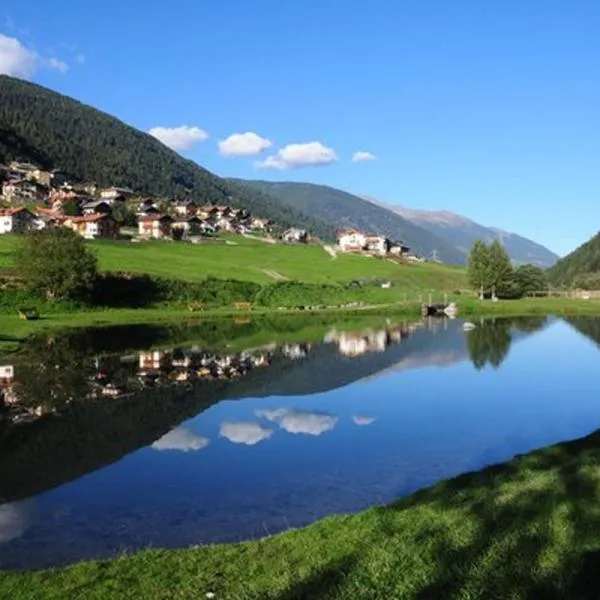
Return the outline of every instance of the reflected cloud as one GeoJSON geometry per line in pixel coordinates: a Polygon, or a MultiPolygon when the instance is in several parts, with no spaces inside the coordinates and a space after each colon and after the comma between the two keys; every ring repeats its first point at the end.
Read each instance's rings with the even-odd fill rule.
{"type": "Polygon", "coordinates": [[[362,426],[366,426],[371,424],[376,421],[375,417],[362,416],[356,415],[352,417],[353,422],[357,425],[362,426]]]}
{"type": "Polygon", "coordinates": [[[189,429],[181,427],[170,431],[152,444],[152,448],[159,451],[180,451],[185,452],[201,450],[209,444],[210,440],[207,438],[199,436],[189,429]]]}
{"type": "Polygon", "coordinates": [[[254,445],[268,438],[273,434],[273,430],[256,422],[230,421],[226,421],[221,424],[220,431],[220,436],[226,438],[232,443],[250,445],[254,445]]]}
{"type": "Polygon", "coordinates": [[[256,415],[278,424],[284,430],[294,434],[305,434],[318,436],[334,428],[338,420],[338,417],[324,412],[315,411],[311,412],[285,408],[270,410],[260,410],[256,411],[256,415]]]}
{"type": "Polygon", "coordinates": [[[9,542],[22,536],[25,531],[29,528],[33,520],[34,504],[33,500],[26,500],[24,501],[4,504],[0,506],[0,544],[9,542]]]}

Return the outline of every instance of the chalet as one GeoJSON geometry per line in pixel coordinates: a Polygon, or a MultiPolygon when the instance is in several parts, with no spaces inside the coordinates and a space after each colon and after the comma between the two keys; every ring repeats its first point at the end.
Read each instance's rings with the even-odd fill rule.
{"type": "Polygon", "coordinates": [[[390,243],[389,250],[388,250],[390,254],[398,256],[403,256],[407,255],[410,250],[410,248],[402,243],[393,241],[390,243]]]}
{"type": "Polygon", "coordinates": [[[171,227],[172,230],[177,229],[183,230],[184,235],[194,235],[200,233],[202,229],[201,225],[203,223],[199,218],[195,216],[188,217],[182,216],[184,217],[176,217],[173,221],[171,227]]]}
{"type": "Polygon", "coordinates": [[[171,232],[171,227],[173,220],[170,216],[166,215],[157,214],[155,215],[143,215],[138,218],[138,232],[141,237],[158,239],[162,239],[170,236],[171,232]]]}
{"type": "Polygon", "coordinates": [[[34,216],[30,211],[25,208],[13,208],[11,209],[0,209],[0,234],[13,233],[19,233],[33,228],[34,216]]]}
{"type": "Polygon", "coordinates": [[[157,214],[160,212],[158,208],[154,199],[150,198],[145,198],[139,203],[137,207],[137,211],[139,215],[144,215],[157,214]]]}
{"type": "Polygon", "coordinates": [[[100,197],[110,203],[124,200],[134,195],[134,191],[128,188],[109,187],[101,190],[100,197]]]}
{"type": "Polygon", "coordinates": [[[267,230],[269,227],[270,223],[269,219],[263,218],[252,218],[250,222],[250,225],[251,229],[258,230],[267,230]]]}
{"type": "Polygon", "coordinates": [[[214,222],[214,226],[216,230],[224,231],[229,232],[234,232],[234,225],[231,219],[226,216],[221,216],[214,222]]]}
{"type": "Polygon", "coordinates": [[[2,194],[6,202],[13,204],[19,204],[43,200],[47,195],[47,188],[34,181],[23,179],[12,179],[5,182],[2,187],[2,194]]]}
{"type": "Polygon", "coordinates": [[[367,243],[367,236],[361,231],[353,229],[348,229],[337,234],[337,244],[342,252],[362,252],[367,243]]]}
{"type": "Polygon", "coordinates": [[[47,187],[51,187],[53,177],[52,171],[35,168],[26,172],[24,176],[26,180],[37,182],[47,187]]]}
{"type": "Polygon", "coordinates": [[[365,237],[365,250],[368,252],[380,255],[385,255],[388,251],[390,246],[390,242],[385,236],[373,235],[369,235],[365,237]]]}
{"type": "Polygon", "coordinates": [[[103,214],[110,214],[112,211],[111,207],[106,201],[102,200],[95,201],[89,201],[84,203],[81,207],[82,211],[84,215],[103,214]]]}
{"type": "Polygon", "coordinates": [[[175,213],[180,216],[187,217],[191,217],[197,213],[197,206],[191,199],[186,201],[182,201],[175,204],[175,213]]]}
{"type": "Polygon", "coordinates": [[[49,227],[53,227],[59,225],[64,219],[63,215],[59,215],[48,209],[48,213],[41,213],[37,210],[32,223],[32,228],[36,230],[41,230],[49,227]]]}
{"type": "Polygon", "coordinates": [[[308,240],[308,233],[306,230],[294,228],[290,228],[283,233],[281,237],[284,242],[297,243],[306,243],[308,240]]]}
{"type": "Polygon", "coordinates": [[[113,238],[119,236],[120,228],[118,223],[110,214],[91,214],[78,217],[67,217],[64,221],[64,226],[70,228],[87,239],[104,238],[113,238]]]}

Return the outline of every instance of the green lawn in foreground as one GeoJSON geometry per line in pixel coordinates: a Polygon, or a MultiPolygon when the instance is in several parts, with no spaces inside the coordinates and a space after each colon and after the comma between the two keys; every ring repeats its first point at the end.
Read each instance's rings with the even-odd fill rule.
{"type": "MultiPolygon", "coordinates": [[[[430,289],[451,291],[466,286],[465,270],[454,266],[430,264],[402,265],[381,259],[361,256],[340,255],[334,260],[319,246],[298,246],[274,245],[238,236],[229,236],[230,244],[212,244],[197,245],[164,241],[134,243],[122,241],[95,241],[88,244],[97,251],[101,269],[115,271],[121,270],[189,280],[201,280],[209,276],[247,280],[265,284],[277,281],[277,274],[285,278],[314,283],[343,282],[371,277],[391,280],[406,290],[419,290],[430,289]]],[[[18,236],[0,236],[0,267],[10,267],[18,236]]]]}
{"type": "Polygon", "coordinates": [[[550,447],[513,460],[509,463],[442,483],[389,506],[372,509],[358,515],[327,518],[311,526],[260,541],[231,545],[219,545],[176,551],[150,550],[111,561],[82,563],[65,569],[0,575],[0,597],[14,600],[59,598],[172,600],[205,598],[210,591],[217,599],[250,600],[334,599],[338,600],[443,599],[597,599],[600,588],[600,438],[599,432],[581,440],[550,447]]]}

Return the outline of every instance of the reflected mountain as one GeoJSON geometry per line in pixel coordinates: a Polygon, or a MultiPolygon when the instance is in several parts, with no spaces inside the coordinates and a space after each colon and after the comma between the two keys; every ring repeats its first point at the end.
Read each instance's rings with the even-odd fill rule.
{"type": "Polygon", "coordinates": [[[578,316],[567,316],[562,319],[581,334],[598,346],[600,346],[600,320],[594,317],[578,316]]]}
{"type": "MultiPolygon", "coordinates": [[[[415,368],[471,359],[475,365],[498,364],[506,354],[511,341],[543,327],[546,321],[487,325],[465,335],[459,321],[434,321],[358,327],[351,331],[330,328],[311,342],[290,343],[296,336],[305,338],[306,320],[288,320],[266,323],[209,322],[173,328],[151,326],[92,330],[70,335],[35,338],[12,358],[12,364],[0,365],[0,502],[14,502],[45,491],[99,469],[142,447],[150,446],[158,451],[195,452],[207,447],[209,440],[178,425],[224,399],[275,396],[299,396],[324,392],[395,369],[415,368]],[[284,340],[249,350],[214,350],[227,338],[231,349],[271,334],[284,340]],[[138,350],[171,342],[168,348],[138,350]]],[[[236,444],[255,445],[271,437],[275,428],[295,434],[320,435],[336,427],[337,416],[285,407],[258,415],[270,425],[256,421],[233,421],[221,423],[220,436],[236,444]]],[[[355,416],[356,425],[369,425],[374,418],[355,416]]]]}

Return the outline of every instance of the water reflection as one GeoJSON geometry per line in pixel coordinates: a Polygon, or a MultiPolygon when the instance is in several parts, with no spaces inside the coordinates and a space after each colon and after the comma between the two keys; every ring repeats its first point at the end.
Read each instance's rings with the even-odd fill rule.
{"type": "Polygon", "coordinates": [[[460,321],[429,320],[417,323],[395,323],[385,319],[317,329],[309,322],[310,334],[292,321],[266,324],[278,334],[257,332],[252,322],[203,325],[186,339],[182,329],[171,342],[162,331],[143,335],[138,348],[134,337],[116,333],[124,347],[95,333],[35,340],[0,368],[0,503],[0,568],[43,566],[114,554],[118,549],[149,546],[179,546],[217,541],[232,541],[264,534],[263,522],[271,532],[336,512],[357,510],[399,496],[444,477],[474,468],[575,431],[582,425],[565,419],[559,399],[550,403],[547,385],[560,390],[557,380],[523,380],[511,361],[504,362],[510,350],[525,365],[534,365],[537,355],[524,353],[521,348],[535,347],[533,333],[544,330],[564,332],[559,321],[538,319],[477,321],[477,328],[465,334],[460,321]],[[41,515],[34,521],[21,504],[35,497],[41,515]],[[545,391],[546,404],[534,408],[530,385],[545,391]],[[206,339],[220,340],[229,335],[228,344],[207,344],[206,339]]]}

